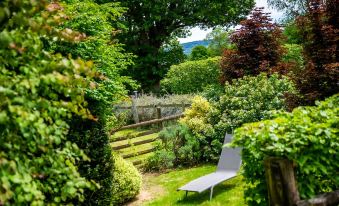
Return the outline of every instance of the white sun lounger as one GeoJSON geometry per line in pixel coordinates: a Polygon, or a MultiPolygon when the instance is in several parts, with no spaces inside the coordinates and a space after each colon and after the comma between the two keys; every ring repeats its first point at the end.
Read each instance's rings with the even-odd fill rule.
{"type": "MultiPolygon", "coordinates": [[[[213,173],[206,175],[194,180],[177,189],[179,190],[186,191],[186,197],[188,192],[196,192],[200,193],[210,188],[210,201],[212,198],[213,192],[213,188],[220,183],[236,176],[239,169],[241,165],[240,148],[229,148],[223,147],[219,160],[216,171],[213,173]]],[[[229,143],[232,138],[232,134],[226,134],[225,137],[224,144],[229,143]]]]}

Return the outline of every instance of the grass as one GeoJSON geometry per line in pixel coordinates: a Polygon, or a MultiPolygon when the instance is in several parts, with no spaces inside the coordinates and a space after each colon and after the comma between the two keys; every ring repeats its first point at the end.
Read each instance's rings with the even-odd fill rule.
{"type": "Polygon", "coordinates": [[[147,202],[139,203],[136,205],[151,206],[176,206],[174,205],[183,206],[197,205],[208,206],[219,206],[223,205],[232,206],[245,206],[243,190],[244,184],[241,176],[228,180],[214,188],[213,199],[209,202],[209,190],[200,194],[196,193],[190,193],[186,199],[185,196],[185,192],[181,191],[177,191],[177,188],[196,178],[212,172],[215,170],[215,166],[207,165],[197,167],[188,169],[178,169],[164,174],[154,175],[145,174],[143,181],[145,185],[143,190],[148,190],[155,199],[147,202]]]}

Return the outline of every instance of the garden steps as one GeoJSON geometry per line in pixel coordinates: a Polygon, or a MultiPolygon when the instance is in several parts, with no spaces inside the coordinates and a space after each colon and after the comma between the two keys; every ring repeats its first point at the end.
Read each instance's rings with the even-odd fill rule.
{"type": "Polygon", "coordinates": [[[136,166],[140,168],[148,157],[152,155],[155,150],[154,143],[157,140],[158,136],[159,129],[152,129],[154,130],[138,131],[128,130],[127,132],[115,134],[115,135],[111,137],[111,145],[113,150],[119,154],[125,159],[131,162],[136,166]]]}

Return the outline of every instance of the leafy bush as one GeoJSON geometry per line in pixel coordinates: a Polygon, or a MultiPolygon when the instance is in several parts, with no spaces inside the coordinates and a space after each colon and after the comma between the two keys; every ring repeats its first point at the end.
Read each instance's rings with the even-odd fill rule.
{"type": "Polygon", "coordinates": [[[193,101],[191,108],[185,110],[185,116],[179,120],[180,123],[188,127],[195,137],[199,142],[201,151],[204,151],[202,155],[204,160],[208,161],[209,160],[217,160],[219,156],[220,151],[222,144],[221,138],[215,138],[215,132],[213,126],[209,122],[209,114],[213,107],[206,99],[200,96],[196,96],[193,101]]]}
{"type": "Polygon", "coordinates": [[[215,58],[211,58],[204,60],[195,61],[191,61],[185,62],[181,64],[172,66],[166,75],[166,77],[161,81],[161,85],[164,90],[172,93],[181,94],[185,94],[198,92],[202,91],[205,86],[212,84],[217,84],[220,73],[220,66],[219,64],[220,58],[216,57],[215,58]]]}
{"type": "Polygon", "coordinates": [[[161,170],[173,167],[175,165],[176,167],[182,165],[192,165],[196,164],[199,160],[202,154],[200,147],[199,142],[196,137],[192,134],[186,126],[182,125],[176,125],[174,126],[168,127],[159,133],[159,139],[157,148],[158,150],[147,160],[147,164],[146,168],[150,170],[161,170]]]}
{"type": "Polygon", "coordinates": [[[0,205],[56,205],[79,204],[84,201],[84,189],[95,189],[93,184],[80,175],[76,166],[79,161],[87,162],[88,158],[75,142],[67,138],[67,134],[73,125],[67,123],[73,118],[94,119],[88,112],[84,94],[96,74],[91,68],[91,63],[80,60],[74,60],[58,54],[48,53],[44,48],[44,43],[41,39],[42,35],[48,39],[61,38],[73,41],[78,38],[79,33],[70,30],[66,32],[55,29],[53,25],[63,15],[58,13],[60,8],[57,3],[47,4],[43,1],[6,0],[0,2],[0,100],[0,205]]]}
{"type": "Polygon", "coordinates": [[[175,155],[173,152],[174,151],[167,151],[166,149],[162,149],[160,145],[161,145],[161,141],[157,142],[158,146],[156,147],[157,149],[152,156],[149,157],[146,162],[145,169],[149,171],[161,171],[166,169],[173,168],[174,165],[175,155]]]}
{"type": "Polygon", "coordinates": [[[218,84],[211,84],[213,85],[209,85],[205,87],[204,87],[203,91],[200,94],[200,95],[207,99],[210,102],[217,102],[221,99],[220,98],[224,93],[224,85],[218,84]]]}
{"type": "Polygon", "coordinates": [[[113,205],[120,205],[131,199],[135,197],[139,194],[141,187],[142,179],[141,181],[141,176],[138,171],[133,165],[133,164],[122,159],[123,158],[116,154],[113,155],[114,160],[113,181],[112,185],[113,191],[112,198],[113,196],[113,205]]]}
{"type": "Polygon", "coordinates": [[[112,205],[113,176],[112,172],[113,168],[112,149],[109,144],[107,132],[108,126],[113,127],[117,127],[112,120],[113,117],[109,120],[112,104],[122,99],[127,93],[124,85],[133,84],[127,77],[122,77],[119,73],[131,64],[131,55],[124,53],[120,45],[115,43],[114,38],[112,38],[113,24],[122,15],[123,9],[114,3],[100,3],[94,0],[72,0],[63,2],[63,11],[67,17],[67,21],[63,22],[60,27],[79,31],[86,37],[80,41],[70,43],[66,42],[61,39],[51,45],[51,50],[75,57],[79,57],[91,61],[99,76],[91,83],[91,89],[86,89],[86,99],[90,112],[96,117],[96,121],[90,121],[79,118],[73,118],[71,122],[72,128],[69,133],[69,138],[78,143],[79,147],[85,151],[85,152],[92,161],[88,162],[80,161],[78,165],[81,175],[100,184],[100,187],[94,191],[85,191],[87,205],[112,205]]]}
{"type": "Polygon", "coordinates": [[[191,107],[185,110],[184,114],[185,116],[179,120],[179,122],[185,125],[189,128],[190,128],[194,135],[195,135],[200,138],[202,138],[207,135],[211,134],[213,130],[212,126],[208,122],[208,118],[207,113],[213,108],[207,100],[200,96],[195,96],[193,100],[191,107]]]}
{"type": "Polygon", "coordinates": [[[316,107],[300,107],[296,109],[291,113],[281,113],[274,119],[254,123],[246,124],[236,130],[232,146],[239,146],[243,147],[242,157],[244,168],[244,175],[247,185],[245,194],[246,200],[249,205],[267,205],[268,201],[263,162],[265,158],[270,156],[286,158],[297,163],[296,174],[299,192],[302,198],[308,198],[320,193],[337,189],[339,185],[339,158],[338,154],[339,148],[339,132],[338,128],[339,122],[339,95],[336,95],[323,102],[318,102],[316,107]]]}
{"type": "Polygon", "coordinates": [[[291,81],[284,77],[280,78],[275,74],[270,77],[263,73],[255,77],[246,76],[241,79],[233,80],[232,84],[226,82],[225,89],[225,94],[221,97],[219,102],[215,106],[210,115],[210,121],[217,133],[219,137],[223,137],[226,132],[230,133],[235,129],[245,123],[254,122],[269,118],[272,116],[273,111],[286,109],[284,97],[285,93],[294,93],[295,89],[291,81]]]}

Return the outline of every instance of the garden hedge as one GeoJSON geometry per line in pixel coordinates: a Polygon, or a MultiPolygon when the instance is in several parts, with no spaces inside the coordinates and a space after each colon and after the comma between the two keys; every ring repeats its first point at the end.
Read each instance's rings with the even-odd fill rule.
{"type": "Polygon", "coordinates": [[[220,75],[220,57],[209,58],[209,59],[194,61],[188,61],[181,64],[172,66],[166,75],[166,76],[161,82],[161,88],[167,92],[179,94],[184,94],[200,92],[202,91],[204,87],[213,84],[218,84],[218,80],[220,75]]]}

